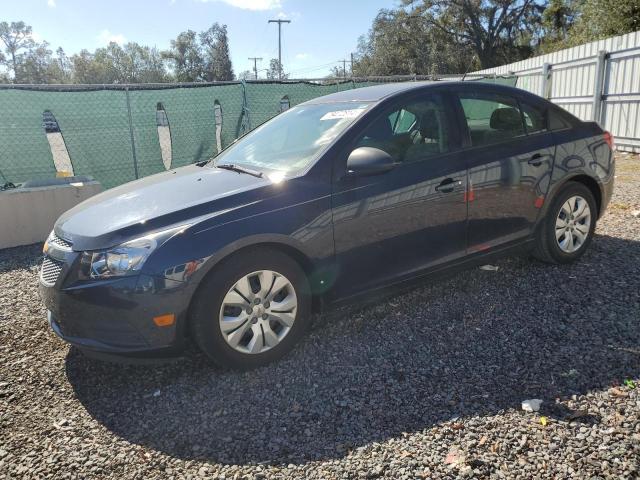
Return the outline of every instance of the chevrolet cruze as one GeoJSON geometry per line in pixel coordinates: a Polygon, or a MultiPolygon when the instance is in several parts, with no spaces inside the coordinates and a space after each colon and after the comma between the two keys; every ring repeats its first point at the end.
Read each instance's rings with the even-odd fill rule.
{"type": "Polygon", "coordinates": [[[485,263],[492,257],[526,249],[545,262],[565,263],[577,260],[589,246],[597,222],[611,198],[614,174],[611,135],[593,122],[583,122],[548,101],[518,89],[481,83],[434,82],[390,84],[340,92],[303,103],[281,114],[235,142],[213,160],[171,170],[114,188],[83,202],[60,217],[46,243],[39,284],[51,326],[57,335],[80,349],[111,355],[139,356],[176,354],[190,337],[213,361],[231,368],[251,368],[274,360],[287,353],[308,329],[311,313],[360,300],[444,271],[485,263]]]}

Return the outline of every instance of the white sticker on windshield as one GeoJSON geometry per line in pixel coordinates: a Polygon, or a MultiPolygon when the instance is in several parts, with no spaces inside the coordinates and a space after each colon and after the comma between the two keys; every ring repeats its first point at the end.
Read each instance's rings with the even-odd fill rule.
{"type": "Polygon", "coordinates": [[[360,109],[355,109],[341,110],[329,112],[322,116],[320,120],[325,120],[348,119],[352,119],[358,117],[364,110],[364,108],[358,108],[360,109]]]}

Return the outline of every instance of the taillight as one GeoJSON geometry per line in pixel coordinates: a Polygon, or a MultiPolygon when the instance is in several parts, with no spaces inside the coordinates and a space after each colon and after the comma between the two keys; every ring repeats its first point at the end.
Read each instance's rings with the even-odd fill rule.
{"type": "Polygon", "coordinates": [[[606,131],[605,131],[603,135],[603,138],[604,140],[613,151],[614,148],[614,138],[612,134],[610,132],[606,131]]]}

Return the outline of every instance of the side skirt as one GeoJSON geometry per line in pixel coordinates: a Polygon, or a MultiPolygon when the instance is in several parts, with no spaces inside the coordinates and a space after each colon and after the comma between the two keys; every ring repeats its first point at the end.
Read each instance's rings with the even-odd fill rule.
{"type": "Polygon", "coordinates": [[[535,239],[528,238],[514,243],[484,252],[477,253],[460,260],[453,261],[421,272],[411,277],[392,282],[366,291],[349,296],[322,302],[321,314],[328,314],[335,310],[348,306],[364,306],[370,304],[375,304],[387,298],[431,282],[451,277],[460,272],[508,256],[520,255],[531,252],[535,239]]]}

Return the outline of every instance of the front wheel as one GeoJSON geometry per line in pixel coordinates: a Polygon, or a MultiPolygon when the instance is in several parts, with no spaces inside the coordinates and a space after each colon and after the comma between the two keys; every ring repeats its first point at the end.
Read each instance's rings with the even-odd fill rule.
{"type": "Polygon", "coordinates": [[[192,322],[194,339],[204,353],[221,366],[237,369],[248,369],[264,365],[285,355],[309,327],[311,300],[307,278],[297,262],[279,251],[268,249],[252,249],[233,255],[208,275],[200,288],[192,309],[192,322]]]}
{"type": "Polygon", "coordinates": [[[554,199],[540,227],[536,240],[534,256],[541,260],[551,263],[569,263],[575,261],[583,255],[592,239],[596,224],[597,214],[597,206],[593,194],[587,187],[579,183],[569,182],[554,199]]]}

